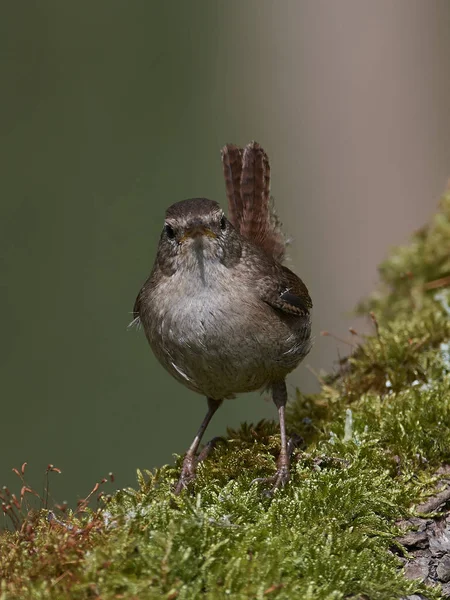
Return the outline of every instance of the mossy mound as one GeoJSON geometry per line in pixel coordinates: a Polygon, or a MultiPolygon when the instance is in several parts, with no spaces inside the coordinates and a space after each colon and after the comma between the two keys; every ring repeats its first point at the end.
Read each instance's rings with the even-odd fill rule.
{"type": "Polygon", "coordinates": [[[199,475],[191,491],[175,498],[170,491],[181,466],[166,466],[152,473],[138,473],[138,488],[122,490],[104,500],[100,509],[67,515],[49,522],[47,510],[27,514],[17,531],[0,534],[0,599],[19,598],[52,599],[69,598],[204,599],[231,598],[337,600],[343,598],[380,600],[397,599],[411,593],[424,593],[428,599],[441,598],[441,590],[405,579],[398,554],[406,554],[396,539],[400,532],[396,522],[414,514],[414,506],[435,490],[437,468],[450,461],[450,193],[446,195],[432,224],[415,235],[410,246],[396,250],[381,267],[382,287],[360,310],[372,314],[374,336],[360,339],[355,335],[355,350],[342,364],[339,375],[326,377],[319,395],[296,397],[289,406],[289,430],[303,437],[304,446],[294,452],[291,483],[268,499],[252,479],[273,473],[279,445],[278,426],[270,422],[242,426],[239,431],[230,431],[226,443],[221,443],[199,467],[199,475]]]}

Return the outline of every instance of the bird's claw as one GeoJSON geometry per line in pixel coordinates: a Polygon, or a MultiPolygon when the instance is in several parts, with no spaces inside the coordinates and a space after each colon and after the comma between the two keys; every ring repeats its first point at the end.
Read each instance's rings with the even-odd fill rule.
{"type": "Polygon", "coordinates": [[[204,447],[199,454],[197,460],[197,464],[199,464],[205,460],[217,446],[219,442],[226,444],[227,442],[226,438],[220,436],[216,436],[207,442],[204,447]]]}
{"type": "Polygon", "coordinates": [[[197,457],[187,454],[186,455],[184,460],[180,477],[174,490],[174,495],[179,495],[183,489],[187,488],[194,480],[196,476],[196,469],[197,465],[204,461],[220,441],[226,443],[226,439],[222,437],[218,436],[209,441],[197,457]]]}
{"type": "Polygon", "coordinates": [[[272,489],[264,491],[264,495],[270,497],[274,494],[275,490],[285,486],[288,482],[290,478],[289,468],[288,465],[283,465],[278,468],[276,472],[273,476],[267,477],[257,478],[252,481],[251,486],[255,483],[260,484],[272,484],[272,489]]]}
{"type": "Polygon", "coordinates": [[[195,479],[196,475],[196,461],[194,456],[187,454],[183,462],[182,470],[178,481],[176,486],[174,490],[174,495],[179,495],[183,489],[187,488],[191,482],[195,479]]]}

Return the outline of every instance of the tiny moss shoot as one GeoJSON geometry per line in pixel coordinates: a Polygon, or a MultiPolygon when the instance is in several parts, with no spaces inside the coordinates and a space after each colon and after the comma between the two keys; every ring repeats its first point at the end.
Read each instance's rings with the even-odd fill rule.
{"type": "MultiPolygon", "coordinates": [[[[450,462],[450,192],[443,197],[438,213],[427,227],[415,234],[408,246],[396,249],[380,268],[381,286],[358,310],[371,317],[374,335],[362,338],[354,332],[355,349],[342,364],[338,375],[325,377],[320,394],[291,398],[288,416],[290,433],[303,437],[303,446],[294,451],[291,482],[268,499],[251,480],[273,473],[280,442],[276,423],[243,424],[237,432],[232,430],[199,467],[198,477],[191,490],[175,498],[170,491],[179,473],[181,457],[175,466],[165,466],[153,472],[138,472],[137,487],[103,497],[100,508],[73,512],[50,518],[47,508],[16,515],[15,530],[0,533],[0,599],[20,598],[47,599],[133,598],[179,600],[232,598],[325,600],[354,599],[387,600],[422,592],[430,600],[442,597],[439,587],[427,588],[419,581],[406,580],[398,555],[407,554],[396,539],[399,535],[398,520],[413,514],[417,505],[435,491],[437,468],[450,462]]],[[[2,511],[11,505],[9,489],[2,511]]],[[[23,496],[33,491],[21,488],[23,496]]]]}

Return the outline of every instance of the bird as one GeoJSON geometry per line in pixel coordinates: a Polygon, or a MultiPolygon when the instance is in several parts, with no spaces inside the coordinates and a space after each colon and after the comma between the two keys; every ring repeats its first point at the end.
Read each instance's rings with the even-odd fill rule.
{"type": "Polygon", "coordinates": [[[243,148],[229,143],[222,148],[221,155],[228,207],[228,218],[216,201],[205,198],[192,198],[176,202],[167,209],[152,272],[138,293],[133,310],[134,322],[141,324],[153,353],[164,368],[184,386],[206,397],[208,409],[196,435],[184,457],[180,477],[173,491],[178,495],[195,479],[198,448],[209,422],[224,400],[257,390],[269,390],[279,415],[281,447],[275,474],[257,481],[271,483],[273,492],[287,483],[290,477],[285,418],[285,408],[287,400],[286,376],[297,367],[311,349],[311,316],[312,302],[307,288],[301,279],[282,263],[286,252],[286,240],[275,212],[270,194],[271,175],[269,158],[259,143],[253,141],[243,148]]]}

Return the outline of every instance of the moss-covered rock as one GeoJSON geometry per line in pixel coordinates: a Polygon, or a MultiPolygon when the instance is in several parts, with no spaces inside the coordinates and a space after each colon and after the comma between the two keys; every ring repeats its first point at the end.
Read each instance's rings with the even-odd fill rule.
{"type": "Polygon", "coordinates": [[[181,463],[138,475],[137,489],[126,489],[103,499],[101,508],[49,519],[48,510],[19,515],[30,492],[25,489],[15,499],[5,490],[3,510],[16,521],[17,530],[0,534],[0,599],[19,598],[52,599],[67,598],[212,599],[219,598],[330,599],[350,598],[384,600],[422,592],[430,599],[442,597],[440,590],[405,578],[399,555],[408,555],[397,540],[400,530],[397,524],[414,514],[415,506],[434,491],[437,469],[450,460],[450,193],[446,194],[431,225],[415,234],[409,247],[396,249],[380,269],[381,287],[359,310],[371,314],[375,335],[360,340],[355,334],[355,352],[343,362],[337,375],[326,377],[320,393],[312,396],[297,395],[288,408],[289,431],[303,437],[304,445],[293,453],[291,482],[269,499],[252,480],[273,473],[279,445],[278,426],[270,422],[242,426],[238,431],[231,431],[199,467],[199,475],[191,490],[176,498],[170,493],[181,463]]]}

